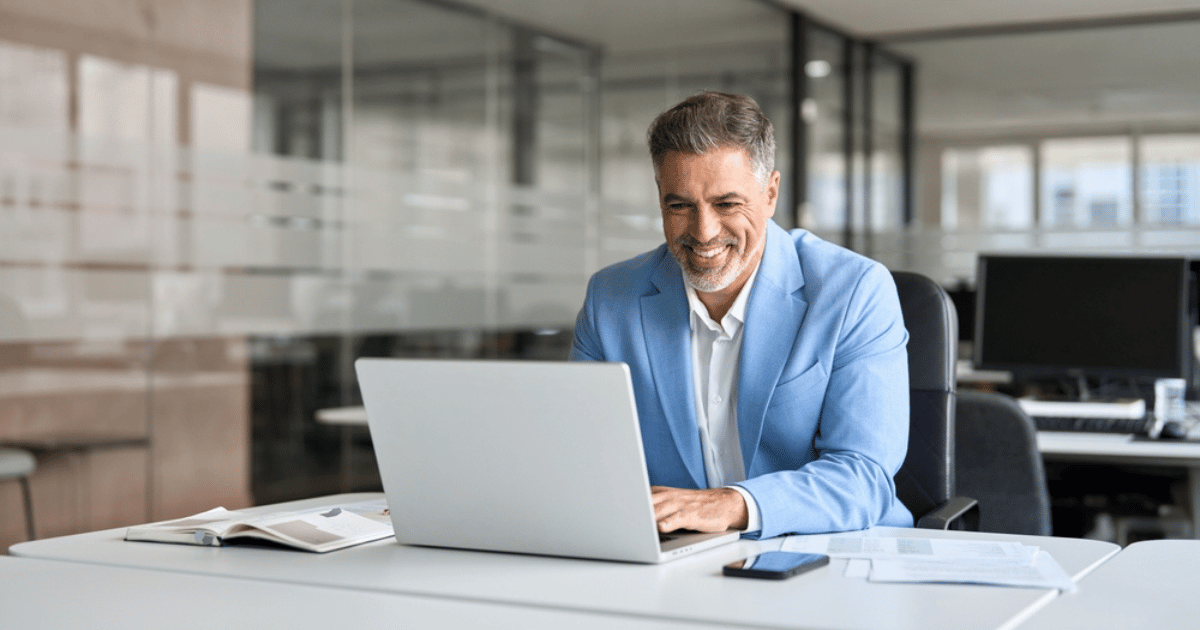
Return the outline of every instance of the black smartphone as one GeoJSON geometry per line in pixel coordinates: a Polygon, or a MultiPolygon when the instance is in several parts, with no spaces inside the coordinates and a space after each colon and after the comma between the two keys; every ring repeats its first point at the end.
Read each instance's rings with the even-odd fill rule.
{"type": "Polygon", "coordinates": [[[829,564],[830,558],[823,554],[769,551],[734,562],[724,566],[723,572],[725,576],[748,577],[779,580],[812,570],[829,564]]]}

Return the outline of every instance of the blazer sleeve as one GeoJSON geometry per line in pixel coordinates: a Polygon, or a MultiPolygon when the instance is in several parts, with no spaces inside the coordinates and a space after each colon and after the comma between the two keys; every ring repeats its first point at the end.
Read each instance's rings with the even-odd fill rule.
{"type": "Polygon", "coordinates": [[[894,282],[884,266],[875,264],[867,268],[853,288],[836,334],[828,341],[834,345],[816,436],[794,436],[797,442],[789,447],[817,456],[797,468],[764,474],[738,483],[753,495],[762,512],[762,529],[755,536],[765,538],[791,533],[813,533],[858,530],[877,525],[912,526],[912,516],[897,498],[893,477],[906,457],[909,414],[908,392],[907,335],[894,282]]]}
{"type": "Polygon", "coordinates": [[[599,339],[594,313],[594,301],[593,290],[596,279],[594,275],[589,281],[584,302],[577,316],[572,344],[568,360],[575,361],[603,361],[604,357],[599,339]]]}

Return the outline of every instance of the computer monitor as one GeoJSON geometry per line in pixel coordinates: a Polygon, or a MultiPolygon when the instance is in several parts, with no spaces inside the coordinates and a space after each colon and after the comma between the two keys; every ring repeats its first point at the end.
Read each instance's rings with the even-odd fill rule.
{"type": "Polygon", "coordinates": [[[1194,324],[1189,260],[1181,257],[1137,257],[1033,256],[982,254],[977,265],[977,297],[973,360],[978,368],[1009,371],[1021,378],[1057,377],[1150,379],[1164,377],[1188,378],[1191,371],[1191,329],[1194,324]]]}

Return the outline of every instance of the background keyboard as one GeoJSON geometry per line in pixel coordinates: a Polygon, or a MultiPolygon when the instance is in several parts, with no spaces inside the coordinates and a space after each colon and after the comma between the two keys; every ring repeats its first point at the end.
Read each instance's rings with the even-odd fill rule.
{"type": "Polygon", "coordinates": [[[1032,420],[1039,431],[1068,431],[1114,433],[1147,435],[1154,420],[1148,415],[1141,418],[1113,418],[1033,416],[1032,420]]]}

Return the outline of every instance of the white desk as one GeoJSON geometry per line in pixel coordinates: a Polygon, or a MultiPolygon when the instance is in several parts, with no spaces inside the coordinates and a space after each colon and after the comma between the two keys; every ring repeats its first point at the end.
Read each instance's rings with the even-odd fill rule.
{"type": "Polygon", "coordinates": [[[1160,440],[1135,439],[1128,435],[1079,432],[1037,432],[1038,447],[1044,459],[1049,460],[1138,465],[1175,466],[1186,468],[1188,477],[1188,512],[1195,537],[1200,526],[1200,441],[1160,440]]]}
{"type": "Polygon", "coordinates": [[[1022,630],[1060,630],[1064,628],[1087,628],[1091,630],[1127,630],[1141,628],[1159,630],[1191,630],[1200,625],[1200,616],[1196,607],[1196,568],[1200,566],[1200,540],[1154,540],[1131,544],[1080,581],[1077,593],[1061,595],[1018,627],[1022,630]]]}
{"type": "MultiPolygon", "coordinates": [[[[778,583],[722,577],[721,566],[758,550],[777,548],[781,540],[739,542],[658,566],[413,547],[385,541],[321,555],[251,547],[212,548],[122,541],[122,529],[17,544],[9,551],[17,556],[102,565],[181,572],[202,576],[261,580],[275,583],[376,592],[413,597],[509,605],[547,611],[565,611],[681,623],[703,623],[750,627],[904,630],[949,627],[965,630],[993,630],[1027,617],[1058,595],[1052,590],[937,584],[882,584],[844,577],[845,560],[834,560],[829,567],[778,583]]],[[[945,537],[1015,540],[1043,547],[1077,580],[1118,551],[1117,545],[1089,540],[890,528],[877,528],[871,533],[886,536],[945,537]]],[[[276,509],[328,503],[336,499],[328,498],[270,507],[276,509]]],[[[344,501],[357,501],[379,495],[346,495],[344,501]]]]}
{"type": "Polygon", "coordinates": [[[300,629],[313,628],[515,628],[535,630],[561,630],[565,628],[585,630],[683,630],[720,627],[714,625],[523,607],[503,604],[299,585],[244,579],[0,556],[0,617],[5,628],[86,628],[90,630],[210,630],[214,628],[300,629]]]}

